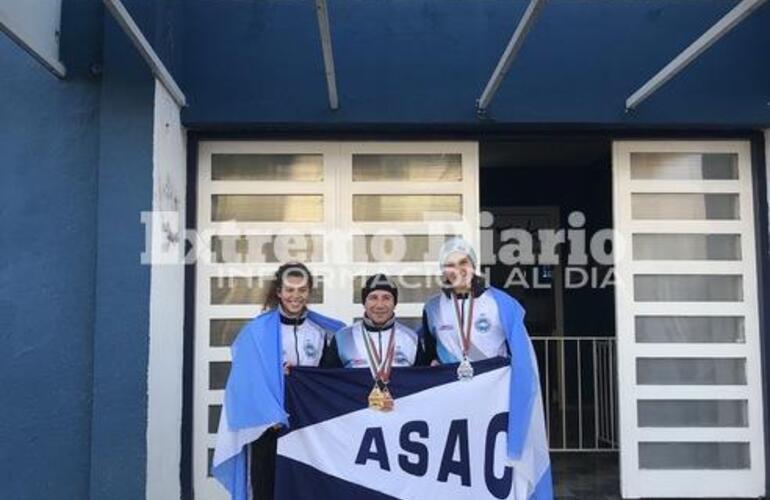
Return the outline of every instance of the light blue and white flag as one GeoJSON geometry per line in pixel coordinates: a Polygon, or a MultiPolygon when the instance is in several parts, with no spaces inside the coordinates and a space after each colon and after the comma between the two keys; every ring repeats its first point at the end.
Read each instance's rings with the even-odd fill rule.
{"type": "MultiPolygon", "coordinates": [[[[288,416],[284,406],[284,380],[279,313],[276,308],[258,316],[248,323],[238,335],[232,346],[232,365],[225,391],[225,397],[221,415],[211,473],[228,490],[233,500],[247,500],[250,496],[247,446],[258,438],[268,429],[276,425],[287,426],[288,416]]],[[[309,310],[307,318],[331,334],[345,325],[340,322],[309,310]]]]}

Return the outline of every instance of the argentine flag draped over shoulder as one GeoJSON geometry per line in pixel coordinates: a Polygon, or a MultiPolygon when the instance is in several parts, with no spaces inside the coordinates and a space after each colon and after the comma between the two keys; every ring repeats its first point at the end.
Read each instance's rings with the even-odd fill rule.
{"type": "Polygon", "coordinates": [[[489,291],[493,296],[498,307],[501,322],[506,334],[511,356],[510,360],[511,370],[510,374],[508,434],[508,456],[512,460],[516,473],[516,498],[525,498],[533,500],[551,500],[553,496],[549,452],[536,357],[530,340],[524,325],[524,310],[518,302],[502,290],[490,286],[489,291]]]}
{"type": "MultiPolygon", "coordinates": [[[[232,345],[232,361],[231,370],[226,387],[212,467],[212,474],[229,492],[233,500],[246,500],[251,497],[247,465],[248,453],[247,446],[256,440],[268,429],[276,425],[288,425],[288,417],[284,408],[284,385],[283,362],[279,312],[275,309],[258,316],[246,325],[232,345]]],[[[343,327],[343,323],[309,310],[308,319],[332,334],[343,327]]]]}
{"type": "MultiPolygon", "coordinates": [[[[516,472],[516,499],[524,498],[540,500],[553,498],[549,452],[536,357],[524,324],[525,310],[515,299],[500,289],[489,287],[488,292],[492,294],[498,309],[501,324],[505,332],[510,354],[510,369],[508,434],[507,449],[509,458],[513,461],[516,472]]],[[[440,250],[439,263],[442,267],[450,255],[457,253],[466,255],[475,269],[478,262],[475,252],[471,244],[460,236],[445,241],[440,250]]]]}

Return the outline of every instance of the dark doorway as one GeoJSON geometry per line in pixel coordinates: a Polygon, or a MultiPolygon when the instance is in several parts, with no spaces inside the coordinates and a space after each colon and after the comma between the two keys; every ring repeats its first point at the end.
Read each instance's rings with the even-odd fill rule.
{"type": "Polygon", "coordinates": [[[482,213],[482,271],[493,286],[505,289],[523,305],[527,312],[525,323],[532,339],[538,358],[552,459],[556,495],[561,498],[619,498],[616,410],[614,277],[611,262],[596,260],[590,251],[590,239],[599,232],[612,228],[612,183],[611,140],[490,142],[480,144],[480,198],[482,213]],[[577,239],[569,238],[581,232],[585,237],[585,252],[577,239]],[[556,244],[561,229],[566,242],[556,244]]]}

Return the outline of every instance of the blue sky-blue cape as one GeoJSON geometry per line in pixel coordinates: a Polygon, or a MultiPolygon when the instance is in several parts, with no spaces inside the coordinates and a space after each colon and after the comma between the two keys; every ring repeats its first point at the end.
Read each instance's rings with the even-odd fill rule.
{"type": "Polygon", "coordinates": [[[500,289],[490,287],[489,290],[497,304],[500,318],[509,345],[511,370],[510,378],[507,446],[509,458],[522,462],[527,474],[531,474],[533,489],[531,499],[549,499],[553,498],[550,464],[543,464],[543,460],[548,461],[548,448],[537,364],[533,348],[524,324],[525,310],[516,300],[500,289]]]}
{"type": "Polygon", "coordinates": [[[510,408],[508,432],[508,453],[511,458],[520,458],[523,449],[527,432],[528,420],[523,420],[530,415],[536,394],[534,392],[539,385],[536,381],[538,374],[532,369],[531,356],[531,344],[524,326],[524,309],[517,301],[501,290],[492,287],[488,289],[497,303],[500,319],[505,332],[511,356],[510,408]]]}
{"type": "MultiPolygon", "coordinates": [[[[490,287],[483,293],[491,295],[496,304],[501,327],[504,332],[510,355],[509,396],[509,412],[506,449],[509,458],[516,463],[517,474],[526,478],[529,485],[527,498],[551,498],[550,464],[537,362],[535,354],[524,324],[525,310],[515,299],[500,289],[490,287]]],[[[430,298],[426,303],[425,310],[431,323],[438,323],[441,294],[430,298]]],[[[436,346],[439,359],[442,363],[456,363],[460,361],[437,339],[436,346]]],[[[437,333],[422,331],[423,336],[437,333]]]]}
{"type": "MultiPolygon", "coordinates": [[[[279,314],[275,308],[258,316],[248,323],[238,335],[232,346],[232,363],[225,393],[212,469],[212,474],[228,491],[234,500],[248,500],[250,487],[247,466],[247,445],[260,437],[266,430],[275,425],[288,425],[288,419],[284,407],[284,385],[283,362],[279,314]]],[[[343,323],[309,310],[307,318],[331,334],[344,327],[343,323]]]]}

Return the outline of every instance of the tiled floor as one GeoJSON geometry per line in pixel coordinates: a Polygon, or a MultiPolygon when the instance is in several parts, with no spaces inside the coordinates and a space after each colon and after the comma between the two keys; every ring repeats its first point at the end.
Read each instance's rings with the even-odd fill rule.
{"type": "Polygon", "coordinates": [[[603,452],[601,453],[552,453],[551,458],[554,487],[554,493],[557,500],[620,500],[618,454],[614,452],[603,452]]]}

